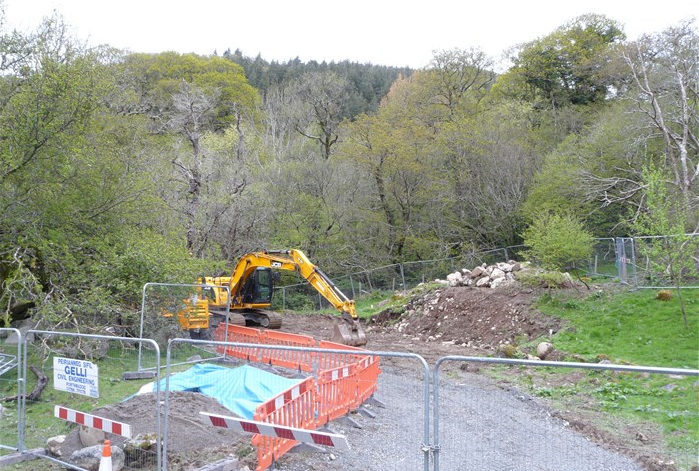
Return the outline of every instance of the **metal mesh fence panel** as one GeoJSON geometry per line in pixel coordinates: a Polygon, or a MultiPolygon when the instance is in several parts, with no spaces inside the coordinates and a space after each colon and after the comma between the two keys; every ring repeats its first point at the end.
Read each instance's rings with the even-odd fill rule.
{"type": "Polygon", "coordinates": [[[524,245],[517,245],[515,246],[509,246],[504,249],[507,255],[507,261],[513,260],[519,262],[526,261],[525,251],[529,248],[524,245]]]}
{"type": "Polygon", "coordinates": [[[603,238],[599,239],[595,239],[592,256],[587,267],[588,274],[614,278],[619,276],[619,274],[616,262],[616,246],[615,239],[611,238],[603,238]]]}
{"type": "Polygon", "coordinates": [[[628,270],[633,270],[635,276],[633,285],[638,287],[659,288],[673,287],[677,281],[674,277],[680,277],[682,286],[695,288],[699,287],[699,234],[679,236],[635,237],[631,239],[626,239],[626,245],[632,244],[633,257],[626,257],[627,264],[633,264],[624,268],[628,270]]]}
{"type": "Polygon", "coordinates": [[[429,464],[426,447],[429,391],[427,365],[420,357],[410,354],[373,352],[356,349],[305,348],[186,340],[171,341],[168,365],[173,364],[169,381],[161,380],[166,399],[166,464],[175,462],[182,466],[204,456],[209,463],[230,455],[251,469],[265,469],[270,463],[258,463],[259,452],[268,452],[278,470],[297,471],[312,469],[336,470],[359,469],[370,471],[428,470],[429,464]],[[317,432],[339,435],[346,439],[350,449],[306,447],[299,453],[284,453],[278,456],[275,442],[253,432],[252,427],[241,430],[223,424],[223,419],[218,419],[218,427],[210,418],[213,414],[249,423],[269,420],[276,425],[279,436],[285,436],[281,427],[301,424],[317,432]],[[196,372],[184,368],[182,361],[194,348],[216,350],[230,349],[248,352],[248,360],[228,356],[196,366],[196,372]],[[263,357],[277,358],[285,356],[282,352],[303,352],[305,358],[312,358],[311,372],[259,362],[263,357]],[[292,383],[288,390],[269,399],[262,392],[251,394],[261,382],[269,380],[272,375],[275,381],[292,383]],[[353,385],[348,388],[341,386],[343,378],[353,385]],[[309,424],[308,406],[315,411],[309,424]],[[234,383],[244,377],[245,387],[234,383]],[[252,353],[256,345],[260,352],[252,353]],[[347,407],[347,401],[355,405],[347,407]]]}
{"type": "Polygon", "coordinates": [[[435,469],[550,470],[637,470],[660,469],[689,471],[699,465],[699,394],[695,388],[699,371],[605,365],[596,365],[479,358],[447,357],[438,362],[435,372],[436,396],[435,435],[439,448],[435,469]],[[478,374],[468,372],[480,369],[478,374]]]}
{"type": "Polygon", "coordinates": [[[147,283],[143,288],[141,315],[140,337],[154,339],[164,352],[169,340],[175,338],[205,337],[209,334],[205,329],[200,327],[195,317],[197,313],[191,307],[196,306],[199,299],[203,297],[201,285],[168,284],[160,283],[147,283]]]}
{"type": "Polygon", "coordinates": [[[22,414],[20,397],[22,384],[22,380],[20,364],[21,354],[21,334],[19,330],[8,328],[0,328],[0,456],[20,449],[21,440],[20,435],[22,414]],[[16,399],[11,400],[12,396],[16,399]]]}
{"type": "Polygon", "coordinates": [[[406,283],[408,288],[412,288],[421,283],[428,282],[438,279],[444,279],[447,274],[465,267],[459,267],[454,259],[444,259],[440,260],[435,260],[415,262],[407,262],[403,263],[403,268],[405,275],[406,283]]]}
{"type": "Polygon", "coordinates": [[[143,346],[140,356],[141,363],[153,371],[152,376],[157,379],[159,374],[160,354],[156,343],[150,340],[59,332],[29,330],[26,335],[23,352],[26,381],[24,407],[25,417],[23,437],[27,449],[46,448],[51,451],[41,457],[64,465],[69,463],[86,468],[99,462],[103,440],[110,439],[112,446],[112,460],[124,463],[124,469],[159,470],[160,461],[159,440],[160,434],[159,391],[144,392],[142,388],[151,380],[138,374],[139,346],[143,346]],[[77,461],[81,455],[92,455],[91,459],[77,461]]]}

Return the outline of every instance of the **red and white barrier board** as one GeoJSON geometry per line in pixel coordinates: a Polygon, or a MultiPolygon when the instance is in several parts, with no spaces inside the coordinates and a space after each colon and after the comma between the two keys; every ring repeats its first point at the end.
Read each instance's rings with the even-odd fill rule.
{"type": "Polygon", "coordinates": [[[233,430],[259,434],[271,437],[295,440],[304,443],[333,447],[338,450],[345,451],[350,449],[349,445],[346,439],[343,435],[314,431],[250,420],[242,419],[203,412],[199,413],[209,418],[213,426],[231,429],[233,430]]]}
{"type": "Polygon", "coordinates": [[[131,427],[129,424],[122,423],[77,411],[56,405],[54,409],[54,416],[70,422],[101,430],[109,433],[131,438],[132,434],[131,427]]]}

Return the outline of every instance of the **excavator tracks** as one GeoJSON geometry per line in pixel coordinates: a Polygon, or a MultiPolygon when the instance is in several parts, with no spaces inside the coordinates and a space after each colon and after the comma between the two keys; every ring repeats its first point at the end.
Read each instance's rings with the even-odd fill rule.
{"type": "MultiPolygon", "coordinates": [[[[283,322],[282,316],[278,313],[273,311],[258,309],[237,309],[228,313],[228,321],[230,325],[235,325],[253,327],[261,327],[267,329],[280,329],[283,322]]],[[[225,311],[212,311],[210,312],[220,319],[219,323],[225,321],[225,311]]]]}
{"type": "Polygon", "coordinates": [[[248,309],[240,311],[246,321],[246,325],[250,324],[268,329],[280,329],[282,325],[283,319],[281,315],[273,311],[257,309],[248,309]]]}

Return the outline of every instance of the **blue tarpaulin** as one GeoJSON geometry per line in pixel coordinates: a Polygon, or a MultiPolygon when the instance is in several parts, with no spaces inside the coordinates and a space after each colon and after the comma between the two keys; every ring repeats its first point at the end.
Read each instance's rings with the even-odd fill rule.
{"type": "MultiPolygon", "coordinates": [[[[197,392],[213,397],[222,405],[240,417],[252,420],[255,409],[261,404],[303,381],[302,379],[290,379],[246,365],[235,368],[229,368],[212,364],[197,364],[183,372],[172,375],[169,380],[170,391],[186,391],[197,392]]],[[[160,383],[160,390],[164,392],[166,379],[162,379],[160,383]]]]}

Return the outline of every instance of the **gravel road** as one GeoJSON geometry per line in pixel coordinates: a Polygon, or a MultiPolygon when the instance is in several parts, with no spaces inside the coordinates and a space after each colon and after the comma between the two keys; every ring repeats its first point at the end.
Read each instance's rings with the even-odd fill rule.
{"type": "MultiPolygon", "coordinates": [[[[533,399],[512,391],[503,390],[481,376],[468,374],[457,379],[446,379],[440,384],[439,439],[440,449],[438,459],[439,470],[578,471],[642,471],[641,467],[628,458],[603,448],[570,429],[565,422],[552,416],[546,408],[533,399]]],[[[382,359],[382,371],[376,396],[386,407],[370,406],[375,418],[354,413],[352,417],[362,428],[339,422],[331,423],[332,430],[347,437],[352,450],[346,452],[293,454],[284,457],[276,468],[287,471],[317,470],[374,471],[423,470],[425,457],[422,452],[424,415],[424,384],[420,365],[414,361],[409,366],[404,360],[382,359]]]]}

